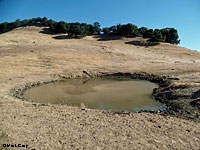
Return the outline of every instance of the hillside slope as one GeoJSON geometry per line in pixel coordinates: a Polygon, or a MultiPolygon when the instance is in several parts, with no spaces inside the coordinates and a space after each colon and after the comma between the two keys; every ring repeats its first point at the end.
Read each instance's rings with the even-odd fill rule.
{"type": "Polygon", "coordinates": [[[0,35],[0,121],[0,144],[5,143],[15,143],[28,144],[30,149],[94,149],[148,149],[188,149],[198,149],[200,146],[200,111],[198,107],[194,107],[189,103],[200,97],[190,98],[200,90],[200,53],[181,47],[166,43],[149,43],[144,39],[140,37],[136,38],[124,38],[108,36],[88,36],[82,39],[70,39],[65,35],[58,35],[50,33],[46,28],[30,26],[16,29],[0,35]],[[70,78],[87,76],[84,72],[92,76],[99,74],[122,72],[155,74],[161,76],[169,76],[173,80],[170,88],[163,89],[163,93],[168,90],[178,99],[168,96],[169,104],[177,107],[166,115],[147,113],[131,113],[127,116],[99,110],[81,109],[77,107],[49,105],[44,105],[26,102],[13,97],[10,91],[14,88],[18,88],[28,83],[32,83],[70,78]]]}

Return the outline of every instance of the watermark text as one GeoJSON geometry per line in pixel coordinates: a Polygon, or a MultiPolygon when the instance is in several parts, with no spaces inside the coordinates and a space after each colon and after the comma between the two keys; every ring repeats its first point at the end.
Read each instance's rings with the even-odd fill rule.
{"type": "Polygon", "coordinates": [[[3,144],[1,145],[5,148],[22,148],[20,147],[24,148],[28,148],[28,145],[22,144],[3,144]]]}

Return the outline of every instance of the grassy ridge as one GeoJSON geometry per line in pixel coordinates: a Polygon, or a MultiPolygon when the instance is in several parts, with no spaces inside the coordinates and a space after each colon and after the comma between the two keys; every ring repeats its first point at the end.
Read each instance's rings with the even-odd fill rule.
{"type": "Polygon", "coordinates": [[[5,22],[0,24],[0,33],[4,33],[16,28],[26,26],[36,25],[36,26],[40,25],[41,26],[48,26],[50,30],[57,34],[58,33],[66,33],[69,35],[68,36],[77,38],[78,37],[80,38],[89,35],[101,34],[102,33],[106,35],[112,35],[125,36],[134,37],[141,36],[145,38],[149,38],[150,41],[155,42],[165,42],[175,44],[179,44],[180,42],[178,34],[178,31],[174,28],[168,28],[158,29],[152,30],[154,29],[148,29],[147,27],[143,27],[139,28],[137,26],[130,23],[121,25],[121,24],[111,26],[111,27],[102,28],[101,30],[100,25],[100,23],[96,22],[93,23],[95,24],[79,23],[80,22],[72,23],[68,23],[63,21],[57,22],[51,19],[48,20],[46,17],[40,18],[39,16],[38,18],[34,18],[30,19],[22,20],[17,19],[15,22],[9,22],[11,23],[5,22]]]}

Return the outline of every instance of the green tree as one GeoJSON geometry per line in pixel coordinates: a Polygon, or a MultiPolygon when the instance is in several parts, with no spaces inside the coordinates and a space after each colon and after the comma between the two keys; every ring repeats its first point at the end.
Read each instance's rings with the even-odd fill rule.
{"type": "Polygon", "coordinates": [[[122,31],[121,32],[123,36],[132,35],[133,31],[132,33],[133,29],[133,25],[129,23],[130,24],[122,25],[122,31]]]}
{"type": "Polygon", "coordinates": [[[67,33],[68,32],[68,28],[67,24],[63,21],[60,21],[60,22],[52,24],[53,31],[56,33],[67,33]]]}
{"type": "Polygon", "coordinates": [[[80,36],[81,38],[86,36],[89,35],[89,26],[85,23],[83,23],[80,25],[81,29],[80,36]]]}
{"type": "Polygon", "coordinates": [[[175,44],[179,44],[180,42],[178,34],[178,31],[176,29],[172,28],[169,29],[170,39],[170,43],[175,44]]]}
{"type": "Polygon", "coordinates": [[[178,31],[176,29],[172,28],[165,28],[160,30],[162,34],[165,39],[165,43],[166,42],[174,44],[179,44],[180,42],[178,34],[178,31]]]}
{"type": "Polygon", "coordinates": [[[142,27],[138,29],[140,30],[139,31],[140,35],[142,35],[149,29],[146,27],[142,27]]]}
{"type": "Polygon", "coordinates": [[[0,33],[3,33],[8,31],[8,22],[3,22],[5,23],[1,23],[0,26],[0,33]]]}
{"type": "Polygon", "coordinates": [[[47,21],[47,23],[49,27],[49,29],[53,31],[55,27],[57,24],[57,22],[51,19],[47,21]]]}
{"type": "Polygon", "coordinates": [[[8,31],[13,29],[17,27],[15,23],[16,22],[10,22],[12,23],[8,23],[7,26],[8,31]]]}
{"type": "Polygon", "coordinates": [[[21,27],[22,25],[22,21],[21,23],[20,19],[17,19],[15,22],[15,26],[17,27],[21,27]]]}
{"type": "Polygon", "coordinates": [[[95,31],[94,32],[94,28],[93,25],[90,24],[86,26],[89,26],[87,27],[88,29],[88,33],[89,35],[93,35],[95,31]]]}
{"type": "MultiPolygon", "coordinates": [[[[49,26],[50,30],[55,32],[56,33],[68,33],[68,36],[83,37],[87,35],[100,34],[101,30],[100,25],[100,23],[96,22],[93,25],[84,23],[78,23],[80,22],[74,23],[67,23],[63,21],[58,22],[54,21],[51,19],[49,20],[45,17],[42,18],[38,17],[39,18],[26,19],[21,21],[18,19],[14,22],[6,23],[8,22],[2,23],[0,25],[0,33],[3,33],[11,30],[18,27],[30,25],[36,25],[40,24],[44,26],[49,26]]],[[[138,27],[130,23],[123,25],[119,24],[115,26],[112,26],[108,28],[107,27],[102,29],[103,33],[105,34],[109,34],[125,36],[130,36],[134,37],[136,36],[143,35],[144,38],[149,38],[153,41],[166,42],[174,44],[179,44],[180,42],[177,30],[173,28],[165,28],[160,30],[158,29],[155,30],[146,28],[147,27],[142,27],[138,29],[138,27]]]]}
{"type": "Polygon", "coordinates": [[[116,32],[118,35],[122,35],[122,29],[123,25],[119,24],[117,24],[116,29],[117,29],[116,32]]]}
{"type": "Polygon", "coordinates": [[[151,41],[156,42],[164,42],[165,41],[165,37],[163,37],[162,32],[160,30],[156,29],[155,30],[153,33],[152,38],[151,36],[151,41]]]}
{"type": "Polygon", "coordinates": [[[21,21],[23,27],[24,26],[28,25],[28,20],[26,19],[21,21]]]}
{"type": "Polygon", "coordinates": [[[37,17],[36,19],[36,23],[39,24],[41,24],[42,18],[41,17],[37,17]]]}
{"type": "Polygon", "coordinates": [[[94,30],[95,35],[96,34],[100,34],[101,28],[100,27],[100,23],[98,22],[94,22],[93,26],[94,30]]]}
{"type": "Polygon", "coordinates": [[[44,16],[41,20],[41,24],[45,26],[49,25],[47,23],[48,19],[45,17],[44,16]]]}
{"type": "Polygon", "coordinates": [[[144,31],[143,37],[146,38],[152,38],[153,37],[153,33],[154,33],[153,29],[151,29],[147,30],[145,33],[144,31]]]}
{"type": "Polygon", "coordinates": [[[140,33],[138,27],[134,25],[132,27],[132,34],[130,34],[134,37],[139,36],[140,33]]]}
{"type": "Polygon", "coordinates": [[[29,20],[29,25],[37,25],[37,19],[35,18],[33,18],[29,20]]]}
{"type": "Polygon", "coordinates": [[[139,35],[139,32],[138,27],[130,23],[123,25],[119,24],[116,26],[114,26],[114,31],[112,32],[122,36],[133,36],[134,37],[139,35]]]}
{"type": "Polygon", "coordinates": [[[111,31],[108,31],[113,33],[111,34],[116,34],[117,32],[117,28],[114,24],[114,26],[112,26],[108,29],[111,31]]]}
{"type": "Polygon", "coordinates": [[[108,34],[110,32],[110,28],[103,28],[103,30],[102,30],[104,34],[108,34]]]}
{"type": "Polygon", "coordinates": [[[70,26],[68,34],[69,36],[73,36],[78,37],[79,34],[80,36],[81,32],[81,27],[80,23],[76,22],[78,23],[71,23],[70,26]]]}

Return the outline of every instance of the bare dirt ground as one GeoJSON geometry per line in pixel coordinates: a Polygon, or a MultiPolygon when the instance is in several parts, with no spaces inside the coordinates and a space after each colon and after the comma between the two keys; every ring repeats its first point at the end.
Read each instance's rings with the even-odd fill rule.
{"type": "Polygon", "coordinates": [[[198,102],[200,86],[200,53],[181,47],[165,43],[161,43],[157,45],[148,45],[143,38],[126,38],[120,39],[108,37],[93,37],[89,36],[82,39],[68,39],[62,35],[44,34],[41,27],[23,27],[0,35],[0,139],[1,149],[4,149],[1,144],[27,144],[29,149],[50,149],[54,150],[65,149],[154,149],[200,150],[200,125],[199,108],[193,106],[188,103],[196,99],[198,102]],[[189,88],[178,88],[171,91],[179,93],[179,97],[167,97],[169,101],[176,102],[177,106],[182,110],[186,117],[181,116],[181,111],[175,115],[171,114],[167,115],[148,113],[139,113],[119,114],[97,110],[83,109],[78,107],[74,107],[57,105],[47,105],[31,103],[19,100],[11,95],[10,92],[13,88],[18,88],[26,84],[60,79],[71,78],[79,76],[86,76],[83,71],[93,74],[122,72],[137,73],[144,72],[167,76],[174,78],[178,78],[180,80],[172,80],[173,86],[181,87],[183,85],[189,88]]]}

